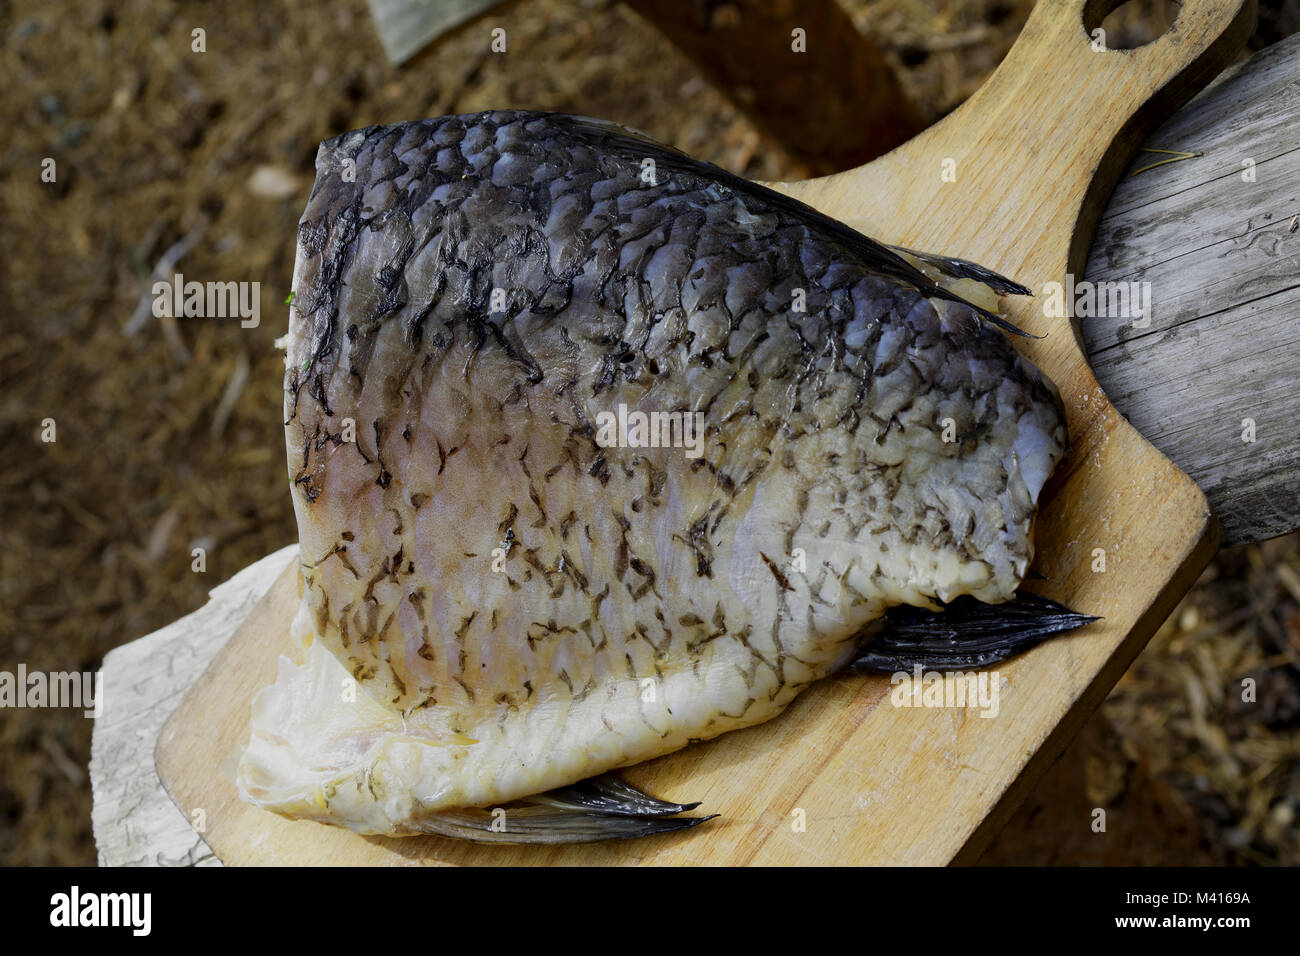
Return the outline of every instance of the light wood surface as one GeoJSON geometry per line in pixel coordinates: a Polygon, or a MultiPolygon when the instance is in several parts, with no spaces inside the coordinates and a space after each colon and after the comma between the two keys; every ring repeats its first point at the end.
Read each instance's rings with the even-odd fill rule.
{"type": "MultiPolygon", "coordinates": [[[[231,758],[246,739],[250,698],[271,681],[296,600],[292,569],[274,585],[164,728],[157,751],[159,775],[185,813],[203,809],[205,841],[228,863],[942,863],[975,856],[1037,773],[1057,754],[1199,572],[1215,547],[1215,527],[1201,491],[1118,415],[1097,385],[1068,323],[1043,316],[1035,301],[1007,301],[1013,321],[1045,338],[1022,343],[1027,354],[1055,380],[1064,395],[1074,448],[1045,492],[1038,524],[1040,590],[1105,620],[1000,667],[1000,713],[990,720],[966,709],[902,709],[889,704],[889,679],[831,678],[808,690],[778,719],[628,770],[627,779],[662,798],[699,801],[722,818],[685,834],[613,844],[556,848],[483,847],[434,838],[374,839],[311,823],[288,821],[239,802],[230,779],[231,758]],[[1105,550],[1106,571],[1093,571],[1097,548],[1105,550]]],[[[1253,11],[1245,4],[1188,0],[1170,34],[1137,51],[1092,52],[1080,18],[1081,2],[1040,2],[1004,65],[970,101],[940,124],[867,167],[783,189],[882,240],[972,258],[1036,288],[1082,270],[1096,215],[1128,153],[1163,110],[1171,110],[1226,64],[1245,39],[1253,11]],[[941,180],[944,159],[955,159],[956,182],[941,180]]]]}

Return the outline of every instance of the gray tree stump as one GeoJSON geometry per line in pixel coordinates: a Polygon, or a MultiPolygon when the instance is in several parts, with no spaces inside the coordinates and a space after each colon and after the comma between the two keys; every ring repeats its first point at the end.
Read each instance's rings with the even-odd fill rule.
{"type": "Polygon", "coordinates": [[[1083,318],[1079,320],[1093,372],[1113,404],[1142,434],[1198,483],[1222,523],[1222,547],[1273,537],[1300,526],[1300,218],[1300,37],[1299,33],[1229,70],[1152,134],[1146,146],[1202,154],[1133,175],[1134,171],[1171,156],[1140,151],[1110,198],[1093,243],[1086,273],[1089,281],[1149,281],[1153,308],[1149,327],[1135,328],[1133,319],[1083,318]],[[1254,425],[1254,442],[1242,441],[1247,419],[1254,425]]]}

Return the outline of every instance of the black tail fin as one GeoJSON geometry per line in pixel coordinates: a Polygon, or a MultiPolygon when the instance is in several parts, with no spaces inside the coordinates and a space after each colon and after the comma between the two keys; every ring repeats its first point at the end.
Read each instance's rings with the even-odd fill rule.
{"type": "Polygon", "coordinates": [[[884,626],[871,638],[847,669],[854,673],[894,672],[919,666],[939,671],[988,667],[1017,654],[1052,636],[1087,624],[1099,618],[1069,610],[1053,600],[1020,590],[1013,600],[1000,604],[987,604],[963,595],[936,612],[912,607],[896,607],[887,612],[884,626]]]}
{"type": "Polygon", "coordinates": [[[478,807],[438,812],[419,822],[422,832],[483,843],[518,844],[555,844],[584,843],[656,835],[694,827],[718,816],[676,816],[697,807],[699,803],[677,804],[655,799],[609,773],[517,801],[492,811],[478,807]]]}

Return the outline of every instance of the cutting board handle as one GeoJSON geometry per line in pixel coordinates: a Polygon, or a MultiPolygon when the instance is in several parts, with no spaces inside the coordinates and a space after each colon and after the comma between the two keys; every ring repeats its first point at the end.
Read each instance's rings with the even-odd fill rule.
{"type": "MultiPolygon", "coordinates": [[[[1051,56],[1089,62],[1094,67],[1116,76],[1133,76],[1152,93],[1198,63],[1214,56],[1216,50],[1227,50],[1230,55],[1240,49],[1253,28],[1256,2],[1247,0],[1183,0],[1175,21],[1165,33],[1148,43],[1132,49],[1109,48],[1105,36],[1096,37],[1092,34],[1110,12],[1123,5],[1124,0],[1039,0],[1006,60],[1014,64],[1020,58],[1037,59],[1044,51],[1051,56]]],[[[1096,106],[1107,106],[1104,90],[1071,88],[1070,103],[1093,98],[1096,106]]],[[[1064,71],[1043,77],[1048,92],[1054,76],[1066,75],[1064,71]]]]}
{"type": "Polygon", "coordinates": [[[966,182],[971,189],[995,195],[1008,176],[1019,177],[1037,201],[1036,215],[1065,215],[1067,202],[1079,215],[1068,256],[1068,271],[1081,272],[1099,213],[1127,160],[1150,131],[1228,65],[1245,44],[1255,22],[1257,0],[1185,0],[1172,26],[1154,41],[1134,49],[1109,49],[1090,33],[1122,0],[1039,0],[1016,43],[994,75],[965,104],[930,131],[941,141],[998,151],[997,161],[968,166],[970,173],[987,175],[985,182],[966,182]],[[1068,166],[1060,167],[1042,152],[1047,143],[1070,144],[1068,166]]]}
{"type": "MultiPolygon", "coordinates": [[[[1166,34],[1136,49],[1095,49],[1087,26],[1098,24],[1119,0],[1039,0],[1011,51],[990,78],[960,107],[918,136],[864,166],[823,178],[773,185],[879,240],[969,258],[1037,289],[1069,272],[1081,277],[1098,217],[1126,162],[1157,123],[1182,105],[1234,59],[1254,27],[1256,0],[1186,0],[1166,34]]],[[[1052,330],[1032,301],[1007,302],[1016,323],[1038,334],[1052,330]]]]}
{"type": "MultiPolygon", "coordinates": [[[[1109,49],[1103,36],[1089,35],[1108,13],[1121,5],[1121,0],[1041,0],[1034,7],[1019,38],[992,79],[970,99],[974,104],[1006,93],[1005,84],[1014,80],[1023,98],[1016,101],[1024,108],[1025,123],[1014,132],[1020,136],[1027,130],[1058,131],[1060,124],[1086,126],[1096,140],[1106,139],[1094,133],[1104,129],[1122,130],[1136,112],[1144,110],[1162,113],[1176,106],[1164,98],[1196,91],[1223,68],[1244,45],[1255,23],[1256,0],[1185,0],[1172,26],[1154,41],[1132,49],[1109,49]]],[[[963,109],[951,118],[969,117],[979,111],[963,109]]]]}

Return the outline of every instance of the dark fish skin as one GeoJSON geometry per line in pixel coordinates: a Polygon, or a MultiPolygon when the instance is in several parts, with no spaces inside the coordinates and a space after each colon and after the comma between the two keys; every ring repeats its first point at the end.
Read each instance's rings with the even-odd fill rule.
{"type": "MultiPolygon", "coordinates": [[[[847,664],[891,605],[931,606],[966,594],[986,603],[1011,599],[1031,559],[1035,498],[1065,448],[1064,416],[1054,386],[1014,350],[994,317],[927,279],[907,258],[800,204],[609,123],[554,114],[500,111],[358,130],[321,145],[316,184],[301,222],[286,366],[286,429],[292,487],[303,547],[305,624],[375,699],[434,734],[467,735],[479,744],[437,747],[401,763],[369,756],[365,781],[383,798],[327,791],[321,818],[377,833],[413,832],[440,810],[535,794],[775,716],[807,684],[847,664]],[[620,405],[650,411],[703,413],[705,440],[698,459],[677,448],[601,448],[595,417],[620,405]],[[648,680],[658,691],[652,702],[638,696],[648,680]]],[[[963,263],[1000,291],[1024,291],[1011,281],[963,263]]]]}

